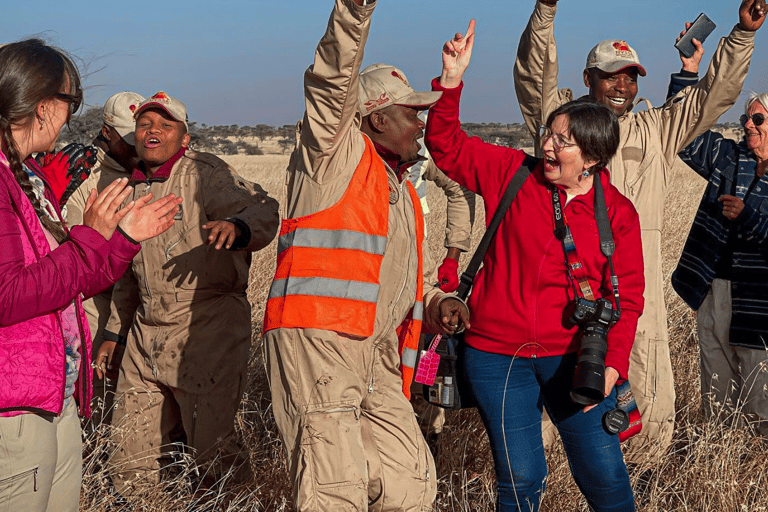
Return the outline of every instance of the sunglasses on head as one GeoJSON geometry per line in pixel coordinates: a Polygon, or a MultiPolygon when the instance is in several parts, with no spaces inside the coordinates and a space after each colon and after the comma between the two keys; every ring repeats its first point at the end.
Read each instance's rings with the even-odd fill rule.
{"type": "Polygon", "coordinates": [[[749,116],[746,114],[740,115],[740,123],[743,128],[750,118],[755,126],[761,126],[765,120],[765,116],[761,113],[756,113],[749,116]]]}

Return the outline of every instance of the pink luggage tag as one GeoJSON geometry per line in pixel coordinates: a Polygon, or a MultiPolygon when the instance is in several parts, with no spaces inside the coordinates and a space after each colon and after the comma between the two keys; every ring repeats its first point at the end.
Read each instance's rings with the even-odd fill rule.
{"type": "Polygon", "coordinates": [[[422,350],[421,353],[414,380],[418,383],[429,386],[433,385],[435,380],[440,361],[440,355],[435,352],[437,346],[442,337],[442,334],[437,334],[431,344],[428,350],[422,350]]]}

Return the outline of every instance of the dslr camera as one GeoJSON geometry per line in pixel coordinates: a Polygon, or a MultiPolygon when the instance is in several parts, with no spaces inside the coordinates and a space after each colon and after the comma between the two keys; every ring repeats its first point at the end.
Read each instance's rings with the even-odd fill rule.
{"type": "Polygon", "coordinates": [[[566,316],[566,327],[580,326],[582,338],[577,360],[572,389],[570,393],[571,397],[575,402],[586,406],[600,403],[604,399],[605,377],[605,359],[607,351],[607,332],[620,319],[620,312],[614,309],[611,302],[603,298],[592,301],[582,298],[577,298],[570,303],[566,316]]]}

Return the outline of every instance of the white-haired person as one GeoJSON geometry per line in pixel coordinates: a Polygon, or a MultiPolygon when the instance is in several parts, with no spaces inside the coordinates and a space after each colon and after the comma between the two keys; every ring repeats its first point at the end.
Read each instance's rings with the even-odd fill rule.
{"type": "Polygon", "coordinates": [[[768,312],[768,254],[765,249],[768,238],[768,142],[768,93],[750,94],[740,120],[744,130],[744,139],[738,142],[714,131],[709,131],[698,137],[679,154],[683,161],[708,182],[672,280],[673,288],[691,308],[696,310],[701,359],[701,387],[705,418],[735,419],[731,414],[738,413],[738,424],[746,419],[759,435],[768,435],[768,324],[763,320],[768,312]]]}

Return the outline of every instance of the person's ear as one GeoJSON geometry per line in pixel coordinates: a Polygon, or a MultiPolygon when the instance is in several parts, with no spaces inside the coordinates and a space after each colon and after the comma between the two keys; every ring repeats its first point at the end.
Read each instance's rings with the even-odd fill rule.
{"type": "Polygon", "coordinates": [[[583,171],[589,171],[595,166],[598,164],[598,160],[589,159],[591,160],[584,160],[583,169],[583,171]]]}
{"type": "Polygon", "coordinates": [[[591,88],[591,86],[589,72],[586,68],[583,73],[583,76],[584,84],[587,88],[591,88]]]}
{"type": "Polygon", "coordinates": [[[36,120],[40,125],[42,127],[46,119],[46,115],[49,113],[48,102],[44,101],[41,101],[36,108],[35,114],[36,120]]]}
{"type": "Polygon", "coordinates": [[[104,124],[103,123],[101,130],[102,137],[107,141],[109,142],[111,141],[110,134],[110,130],[108,126],[104,124]]]}
{"type": "Polygon", "coordinates": [[[387,121],[386,114],[382,111],[376,111],[369,115],[369,119],[371,127],[377,132],[383,132],[385,128],[387,121]]]}
{"type": "Polygon", "coordinates": [[[187,133],[183,136],[182,141],[182,146],[184,147],[188,147],[191,139],[190,135],[187,133]]]}

